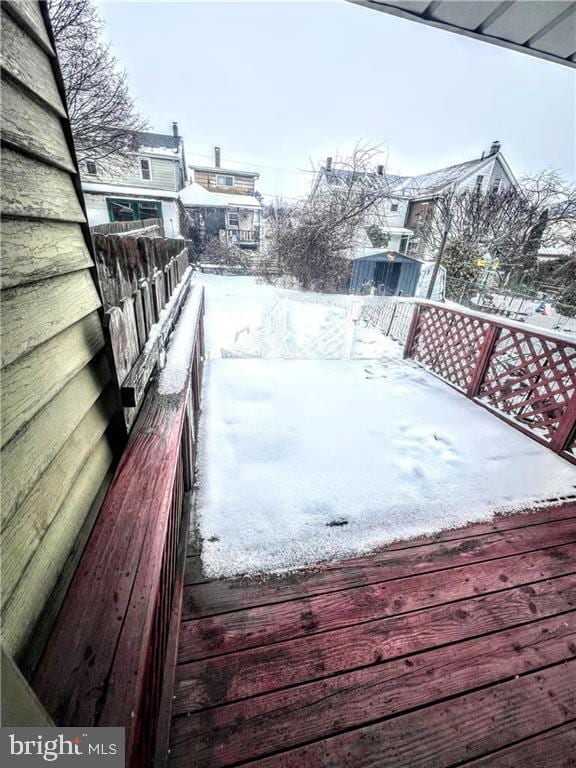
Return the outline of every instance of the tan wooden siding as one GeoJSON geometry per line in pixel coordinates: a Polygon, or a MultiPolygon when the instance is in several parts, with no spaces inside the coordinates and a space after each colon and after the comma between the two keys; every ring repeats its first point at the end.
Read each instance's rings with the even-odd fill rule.
{"type": "Polygon", "coordinates": [[[4,147],[1,154],[2,169],[1,208],[4,215],[18,216],[78,222],[84,222],[85,218],[76,193],[70,174],[47,164],[33,159],[4,147]]]}
{"type": "Polygon", "coordinates": [[[4,607],[3,616],[3,638],[6,649],[17,661],[21,661],[22,652],[47,601],[56,585],[64,563],[72,551],[92,503],[113,460],[113,454],[108,440],[105,436],[93,450],[89,459],[82,468],[71,491],[28,565],[13,594],[4,607]]]}
{"type": "MultiPolygon", "coordinates": [[[[2,41],[2,69],[38,98],[44,102],[60,115],[65,116],[64,106],[57,87],[53,72],[50,58],[31,37],[28,33],[21,28],[6,11],[5,7],[6,3],[2,3],[1,23],[2,27],[1,35],[2,41]]],[[[17,3],[12,4],[17,8],[17,3]]]]}
{"type": "Polygon", "coordinates": [[[3,291],[2,302],[0,309],[2,324],[0,335],[2,341],[1,362],[3,367],[10,364],[19,357],[68,327],[97,308],[101,304],[90,272],[84,270],[3,291]]]}
{"type": "Polygon", "coordinates": [[[255,187],[254,178],[250,177],[244,177],[240,175],[223,173],[223,174],[194,170],[194,179],[197,183],[211,191],[218,192],[223,192],[231,194],[236,194],[253,195],[255,187]],[[224,187],[216,184],[216,179],[217,175],[234,175],[234,187],[224,187]]]}
{"type": "Polygon", "coordinates": [[[90,268],[93,264],[81,230],[76,224],[48,221],[6,219],[0,223],[0,284],[2,289],[14,287],[90,268]]]}
{"type": "Polygon", "coordinates": [[[100,319],[97,313],[93,312],[43,344],[37,347],[30,353],[19,358],[2,372],[1,444],[3,446],[54,397],[73,376],[85,367],[99,350],[105,345],[100,319]]]}
{"type": "Polygon", "coordinates": [[[32,489],[14,516],[5,525],[2,540],[2,602],[5,603],[13,593],[22,574],[75,483],[78,473],[88,459],[107,428],[114,405],[111,391],[109,387],[93,405],[65,443],[38,482],[32,489]]]}
{"type": "Polygon", "coordinates": [[[0,608],[4,646],[21,668],[30,672],[41,651],[97,511],[113,464],[112,445],[120,441],[115,418],[120,412],[118,393],[112,381],[101,318],[99,294],[95,284],[90,240],[74,177],[77,171],[66,125],[67,120],[55,72],[57,63],[39,4],[30,0],[2,3],[2,66],[3,130],[1,210],[1,327],[2,525],[2,587],[0,608]]]}
{"type": "Polygon", "coordinates": [[[9,82],[5,82],[2,93],[1,129],[3,142],[12,144],[18,149],[22,149],[65,170],[75,172],[70,153],[65,138],[61,122],[57,115],[45,109],[37,102],[9,82]]]}

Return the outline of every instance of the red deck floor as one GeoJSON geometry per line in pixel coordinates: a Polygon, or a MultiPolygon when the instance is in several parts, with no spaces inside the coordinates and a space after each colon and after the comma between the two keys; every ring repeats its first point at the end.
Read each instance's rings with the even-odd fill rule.
{"type": "Polygon", "coordinates": [[[173,706],[170,767],[216,768],[249,764],[259,768],[442,767],[468,765],[480,768],[565,768],[576,765],[576,503],[570,503],[529,514],[519,514],[421,539],[389,546],[372,556],[329,564],[320,570],[265,580],[202,581],[198,557],[189,557],[173,706]]]}

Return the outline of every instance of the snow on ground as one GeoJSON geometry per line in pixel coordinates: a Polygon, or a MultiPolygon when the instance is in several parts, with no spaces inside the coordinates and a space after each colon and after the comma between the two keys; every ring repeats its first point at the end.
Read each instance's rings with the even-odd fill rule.
{"type": "MultiPolygon", "coordinates": [[[[499,509],[520,509],[534,502],[575,492],[576,474],[571,465],[485,411],[412,362],[402,361],[400,347],[372,329],[357,329],[348,359],[281,359],[276,341],[263,340],[272,309],[280,297],[273,287],[256,285],[250,278],[210,278],[206,282],[206,326],[209,356],[205,371],[198,463],[197,525],[203,542],[203,565],[209,577],[277,572],[367,552],[385,543],[489,518],[499,509]],[[220,350],[233,348],[239,331],[252,338],[237,358],[221,356],[220,350]],[[253,358],[245,356],[251,344],[253,358]]],[[[315,311],[313,297],[292,295],[282,321],[294,330],[295,345],[308,350],[315,328],[323,338],[331,332],[327,322],[347,326],[350,297],[322,297],[315,311]],[[345,315],[331,313],[339,307],[345,315]]]]}

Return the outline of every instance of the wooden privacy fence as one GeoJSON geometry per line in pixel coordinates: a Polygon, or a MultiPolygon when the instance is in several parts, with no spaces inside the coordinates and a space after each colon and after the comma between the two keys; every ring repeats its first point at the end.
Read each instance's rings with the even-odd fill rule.
{"type": "Polygon", "coordinates": [[[547,333],[520,323],[422,300],[401,301],[385,300],[368,302],[363,308],[363,318],[379,327],[388,335],[405,342],[404,357],[413,359],[439,376],[459,391],[526,434],[576,464],[576,341],[564,335],[547,333]]]}
{"type": "Polygon", "coordinates": [[[140,412],[32,683],[34,689],[57,726],[121,726],[126,728],[126,764],[132,768],[161,764],[166,756],[171,701],[183,583],[190,497],[192,485],[203,354],[203,289],[196,285],[188,301],[194,302],[195,321],[190,325],[190,364],[182,390],[165,395],[157,384],[150,385],[140,412]]]}
{"type": "Polygon", "coordinates": [[[150,219],[115,222],[111,222],[99,225],[95,225],[91,227],[91,233],[96,234],[145,235],[151,237],[164,237],[164,229],[163,220],[159,218],[154,218],[150,219]]]}
{"type": "Polygon", "coordinates": [[[93,238],[95,247],[96,263],[104,310],[104,323],[108,333],[125,412],[126,425],[130,427],[150,376],[163,351],[165,341],[173,326],[190,287],[189,252],[186,240],[174,239],[95,234],[93,238]]]}

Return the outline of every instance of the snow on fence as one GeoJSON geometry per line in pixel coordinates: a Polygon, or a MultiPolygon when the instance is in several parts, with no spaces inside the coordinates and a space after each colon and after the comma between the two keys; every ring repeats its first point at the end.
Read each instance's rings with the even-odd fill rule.
{"type": "Polygon", "coordinates": [[[546,333],[527,325],[476,312],[456,309],[432,302],[420,300],[375,299],[365,303],[361,317],[382,330],[385,334],[405,343],[404,356],[414,360],[433,372],[461,392],[523,432],[576,464],[576,341],[562,334],[546,333]]]}
{"type": "Polygon", "coordinates": [[[159,218],[127,221],[111,222],[99,225],[95,225],[90,228],[93,234],[109,234],[130,235],[145,235],[149,237],[164,237],[164,231],[163,220],[159,218]]]}

